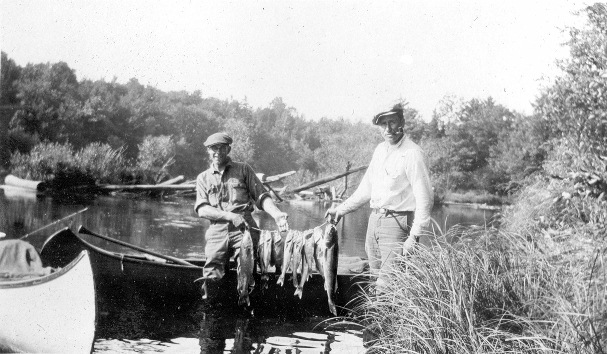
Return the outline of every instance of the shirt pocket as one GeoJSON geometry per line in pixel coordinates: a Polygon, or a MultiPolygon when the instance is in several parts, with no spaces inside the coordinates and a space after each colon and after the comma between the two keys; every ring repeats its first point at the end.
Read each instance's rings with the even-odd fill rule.
{"type": "Polygon", "coordinates": [[[231,204],[245,204],[249,201],[247,185],[242,181],[236,178],[228,180],[228,186],[230,190],[230,200],[231,204]]]}
{"type": "Polygon", "coordinates": [[[404,174],[404,156],[401,154],[393,154],[387,158],[384,164],[385,171],[388,177],[392,179],[396,179],[400,177],[404,174]]]}
{"type": "Polygon", "coordinates": [[[217,207],[219,202],[218,193],[219,190],[217,186],[212,184],[208,192],[208,200],[209,204],[213,207],[217,207]]]}

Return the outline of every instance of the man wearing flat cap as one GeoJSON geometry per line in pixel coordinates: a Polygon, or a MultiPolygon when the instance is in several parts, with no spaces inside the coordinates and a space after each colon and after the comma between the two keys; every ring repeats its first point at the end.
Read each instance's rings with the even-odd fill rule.
{"type": "Polygon", "coordinates": [[[380,128],[384,141],[377,146],[364,176],[356,191],[345,201],[337,207],[332,207],[327,210],[326,215],[337,221],[345,215],[354,211],[369,201],[372,210],[368,223],[365,245],[365,250],[369,259],[371,271],[379,274],[378,285],[383,282],[383,272],[394,260],[395,254],[408,254],[418,241],[423,228],[429,224],[431,211],[433,204],[433,194],[425,157],[422,149],[404,134],[404,117],[402,105],[398,104],[388,111],[379,113],[371,121],[380,128]]]}
{"type": "Polygon", "coordinates": [[[231,255],[235,254],[238,262],[238,252],[242,238],[244,226],[248,226],[255,246],[259,239],[258,227],[251,215],[254,209],[254,205],[272,216],[281,232],[288,230],[287,214],[279,210],[274,203],[272,198],[254,172],[248,164],[234,161],[228,156],[231,150],[232,138],[225,133],[221,132],[210,135],[204,143],[211,161],[210,168],[199,174],[196,181],[196,195],[195,210],[198,216],[210,220],[210,225],[205,235],[205,248],[206,262],[203,268],[203,287],[205,297],[211,289],[210,283],[216,286],[217,281],[225,275],[225,267],[231,255]]]}

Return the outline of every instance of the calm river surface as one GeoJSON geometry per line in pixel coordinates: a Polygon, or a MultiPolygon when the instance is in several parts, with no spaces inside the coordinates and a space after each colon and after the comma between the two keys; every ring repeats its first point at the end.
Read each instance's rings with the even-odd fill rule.
{"type": "MultiPolygon", "coordinates": [[[[339,326],[327,326],[328,319],[316,317],[291,319],[287,317],[276,319],[260,316],[224,319],[219,323],[205,323],[210,319],[155,313],[137,313],[132,315],[125,310],[123,315],[109,323],[101,318],[93,352],[110,352],[257,353],[364,353],[360,328],[339,326]],[[209,325],[217,329],[211,338],[208,333],[209,325]],[[209,341],[213,342],[214,350],[208,349],[209,341]]],[[[38,249],[50,234],[69,225],[75,232],[80,224],[93,231],[163,254],[183,258],[200,258],[204,253],[204,234],[209,222],[197,217],[192,210],[193,199],[181,198],[149,198],[118,196],[103,196],[85,200],[59,200],[48,197],[40,197],[22,190],[5,187],[0,190],[0,232],[6,233],[6,238],[18,238],[64,217],[88,207],[86,211],[25,238],[38,249]]],[[[364,208],[345,217],[338,227],[340,235],[340,255],[365,258],[364,241],[369,209],[364,208]]],[[[299,230],[309,229],[324,223],[323,215],[330,203],[315,201],[294,200],[277,204],[279,208],[289,214],[290,227],[299,230]]],[[[433,217],[443,230],[457,224],[482,225],[490,222],[495,212],[455,206],[442,206],[433,210],[433,217]]],[[[90,236],[81,236],[91,243],[113,251],[132,252],[122,247],[90,236]]],[[[274,230],[274,222],[267,214],[260,212],[255,215],[261,228],[274,230]]]]}

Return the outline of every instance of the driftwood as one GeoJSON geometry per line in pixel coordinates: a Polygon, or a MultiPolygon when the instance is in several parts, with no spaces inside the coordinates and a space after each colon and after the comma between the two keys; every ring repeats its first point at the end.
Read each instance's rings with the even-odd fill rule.
{"type": "Polygon", "coordinates": [[[287,191],[289,193],[295,193],[326,183],[340,178],[359,171],[365,170],[369,166],[361,166],[339,174],[327,177],[316,180],[295,188],[287,191]]]}
{"type": "MultiPolygon", "coordinates": [[[[176,179],[182,180],[184,176],[179,176],[175,178],[159,184],[149,185],[99,185],[99,190],[107,192],[120,190],[131,191],[195,191],[196,186],[195,183],[171,184],[168,183],[176,179]]],[[[268,183],[274,182],[289,176],[295,173],[295,171],[291,171],[289,172],[264,178],[263,184],[269,187],[268,183]]]]}
{"type": "Polygon", "coordinates": [[[159,185],[171,185],[175,184],[180,183],[185,179],[183,175],[181,175],[176,177],[165,181],[158,184],[159,185]]]}
{"type": "Polygon", "coordinates": [[[278,181],[292,175],[296,173],[296,171],[290,171],[285,173],[271,176],[266,177],[263,181],[265,183],[270,183],[278,181]]]}
{"type": "Polygon", "coordinates": [[[99,188],[102,191],[132,190],[133,191],[149,191],[172,190],[195,190],[195,185],[191,184],[165,185],[160,185],[100,185],[99,188]]]}

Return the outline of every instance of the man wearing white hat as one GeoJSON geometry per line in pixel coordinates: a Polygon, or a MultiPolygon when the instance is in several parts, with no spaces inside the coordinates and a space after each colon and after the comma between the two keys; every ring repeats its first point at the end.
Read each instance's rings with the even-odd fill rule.
{"type": "Polygon", "coordinates": [[[231,150],[232,138],[225,133],[221,132],[210,135],[205,142],[211,163],[211,167],[198,175],[196,182],[196,200],[194,208],[198,216],[210,220],[210,225],[205,235],[205,250],[206,262],[203,269],[203,286],[204,296],[208,295],[210,288],[209,284],[213,284],[224,276],[226,264],[233,253],[237,256],[245,225],[249,227],[255,246],[259,239],[258,227],[251,215],[255,205],[261,210],[265,211],[273,217],[280,231],[287,231],[289,227],[287,220],[288,215],[277,208],[270,195],[265,189],[253,170],[248,164],[234,161],[228,156],[231,150]]]}
{"type": "Polygon", "coordinates": [[[342,217],[369,202],[372,210],[369,219],[365,243],[365,247],[372,273],[379,273],[379,282],[383,281],[381,269],[391,264],[397,254],[405,254],[411,251],[418,241],[423,228],[429,224],[431,211],[433,204],[433,194],[425,156],[421,148],[405,135],[403,107],[397,104],[391,110],[377,114],[373,119],[373,124],[378,126],[385,141],[379,144],[375,150],[368,168],[357,190],[339,206],[327,209],[326,215],[337,221],[342,217]]]}

